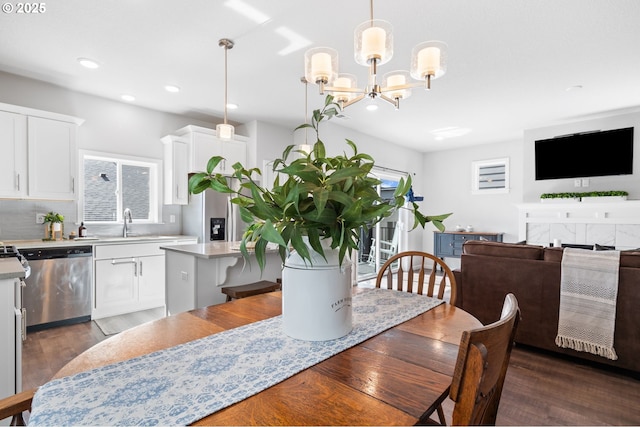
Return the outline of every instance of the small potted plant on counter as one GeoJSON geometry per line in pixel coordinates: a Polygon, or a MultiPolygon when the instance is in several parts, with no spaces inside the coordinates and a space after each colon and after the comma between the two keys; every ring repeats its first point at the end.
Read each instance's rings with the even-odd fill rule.
{"type": "Polygon", "coordinates": [[[45,215],[44,219],[45,227],[45,240],[57,240],[56,235],[58,235],[61,240],[64,233],[64,216],[58,213],[51,211],[45,215]]]}

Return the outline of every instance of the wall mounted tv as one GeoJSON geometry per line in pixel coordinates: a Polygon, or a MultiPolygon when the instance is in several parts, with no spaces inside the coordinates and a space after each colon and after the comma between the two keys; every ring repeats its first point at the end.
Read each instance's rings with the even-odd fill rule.
{"type": "Polygon", "coordinates": [[[618,175],[633,174],[634,127],[620,129],[582,133],[535,141],[535,179],[540,180],[618,175]]]}

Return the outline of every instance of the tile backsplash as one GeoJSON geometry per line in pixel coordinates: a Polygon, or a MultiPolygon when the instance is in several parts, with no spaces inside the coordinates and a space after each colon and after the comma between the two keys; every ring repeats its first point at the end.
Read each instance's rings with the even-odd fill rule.
{"type": "MultiPolygon", "coordinates": [[[[71,201],[27,200],[0,200],[0,241],[9,240],[31,240],[44,238],[45,228],[44,224],[36,224],[36,214],[53,211],[61,214],[65,217],[64,226],[65,239],[71,231],[78,232],[79,222],[77,216],[76,203],[71,201]]],[[[181,234],[181,207],[176,205],[163,205],[162,210],[162,224],[139,224],[133,223],[130,227],[130,233],[142,235],[158,234],[167,235],[181,234]],[[175,222],[171,223],[170,219],[173,214],[175,222]]],[[[123,224],[119,224],[86,224],[88,236],[108,237],[122,236],[123,224]]]]}

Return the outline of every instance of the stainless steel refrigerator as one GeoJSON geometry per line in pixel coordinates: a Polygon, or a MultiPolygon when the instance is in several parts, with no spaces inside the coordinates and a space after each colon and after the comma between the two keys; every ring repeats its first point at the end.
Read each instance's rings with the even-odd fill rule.
{"type": "MultiPolygon", "coordinates": [[[[214,241],[240,241],[243,233],[247,226],[240,218],[238,207],[230,202],[231,195],[217,192],[212,190],[206,190],[199,194],[191,194],[188,205],[183,206],[182,217],[182,224],[183,234],[197,236],[199,244],[214,241]]],[[[236,188],[240,185],[238,179],[230,179],[230,184],[236,188]]]]}

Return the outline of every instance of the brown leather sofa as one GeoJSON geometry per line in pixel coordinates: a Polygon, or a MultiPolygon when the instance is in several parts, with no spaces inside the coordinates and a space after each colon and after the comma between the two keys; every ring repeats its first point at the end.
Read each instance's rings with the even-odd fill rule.
{"type": "Polygon", "coordinates": [[[555,343],[558,326],[562,248],[546,248],[539,246],[477,241],[468,241],[464,244],[460,269],[454,270],[458,288],[456,305],[475,316],[484,324],[497,321],[506,293],[513,293],[518,300],[522,317],[516,336],[516,342],[535,347],[629,370],[640,373],[640,251],[621,251],[614,343],[618,359],[614,361],[592,354],[558,347],[555,343]]]}

